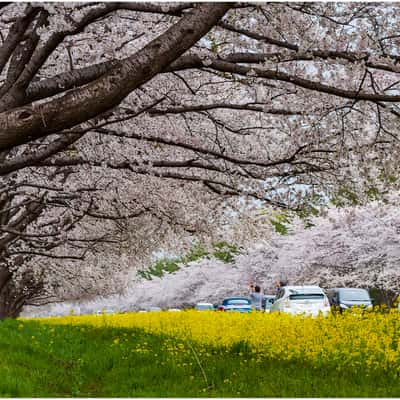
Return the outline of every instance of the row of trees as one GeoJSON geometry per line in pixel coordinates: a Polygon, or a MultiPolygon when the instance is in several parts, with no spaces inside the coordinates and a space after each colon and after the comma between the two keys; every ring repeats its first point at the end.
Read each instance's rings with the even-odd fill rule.
{"type": "Polygon", "coordinates": [[[396,180],[398,151],[397,132],[399,117],[399,36],[396,31],[400,8],[396,4],[326,3],[107,3],[2,3],[0,13],[0,125],[0,317],[17,315],[25,304],[96,290],[110,291],[124,277],[124,269],[173,237],[204,235],[230,216],[229,211],[238,205],[237,199],[256,199],[260,204],[303,211],[308,201],[328,197],[348,186],[361,200],[364,194],[376,193],[396,180]],[[104,255],[117,249],[105,264],[104,255]]]}
{"type": "MultiPolygon", "coordinates": [[[[102,296],[74,301],[67,301],[36,307],[26,307],[23,312],[23,316],[44,316],[76,314],[87,314],[110,310],[114,312],[145,309],[156,306],[166,309],[172,308],[193,307],[196,303],[207,301],[218,305],[224,297],[249,296],[249,283],[255,283],[261,287],[264,294],[276,294],[275,281],[284,280],[293,285],[319,285],[326,290],[335,287],[362,287],[368,289],[376,305],[384,303],[392,307],[400,292],[400,235],[400,211],[398,207],[398,194],[391,199],[390,204],[372,202],[365,206],[326,209],[325,215],[309,218],[314,226],[305,229],[303,221],[298,218],[293,218],[288,225],[288,233],[284,235],[273,232],[259,236],[237,254],[236,249],[225,247],[225,254],[235,255],[234,259],[221,257],[213,251],[208,254],[199,244],[187,255],[179,260],[175,260],[174,273],[165,273],[160,279],[155,273],[150,280],[132,282],[124,292],[117,295],[102,296]]],[[[258,221],[269,219],[267,215],[259,215],[258,221]]],[[[173,260],[162,260],[166,264],[173,260]]]]}

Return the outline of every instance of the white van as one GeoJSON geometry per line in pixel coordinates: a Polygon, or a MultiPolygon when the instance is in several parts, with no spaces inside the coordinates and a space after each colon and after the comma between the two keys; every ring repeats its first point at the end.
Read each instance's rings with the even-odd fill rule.
{"type": "Polygon", "coordinates": [[[274,302],[271,307],[271,312],[283,312],[293,314],[302,314],[316,316],[320,314],[326,316],[330,311],[330,307],[328,298],[324,292],[323,289],[318,286],[285,286],[280,288],[274,302]]]}

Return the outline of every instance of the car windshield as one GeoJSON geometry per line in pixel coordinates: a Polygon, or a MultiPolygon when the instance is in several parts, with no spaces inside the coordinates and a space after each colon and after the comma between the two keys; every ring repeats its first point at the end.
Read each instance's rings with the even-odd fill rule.
{"type": "Polygon", "coordinates": [[[249,305],[250,303],[250,301],[246,299],[228,299],[230,300],[225,300],[224,303],[226,305],[249,305]]]}
{"type": "Polygon", "coordinates": [[[313,290],[290,290],[289,300],[315,300],[319,301],[324,299],[324,294],[319,291],[318,292],[313,290]]]}
{"type": "Polygon", "coordinates": [[[344,290],[341,290],[339,295],[341,300],[346,301],[370,301],[370,299],[369,295],[367,291],[363,289],[348,289],[344,290]]]}

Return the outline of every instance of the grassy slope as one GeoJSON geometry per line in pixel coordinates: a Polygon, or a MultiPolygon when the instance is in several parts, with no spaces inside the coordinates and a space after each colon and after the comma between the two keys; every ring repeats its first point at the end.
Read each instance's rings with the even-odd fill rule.
{"type": "Polygon", "coordinates": [[[349,371],[338,372],[334,370],[309,368],[305,365],[271,362],[267,360],[252,361],[251,350],[244,345],[236,345],[227,351],[220,349],[203,349],[193,344],[194,351],[199,358],[203,372],[189,344],[181,344],[182,351],[177,350],[178,343],[174,339],[157,337],[135,330],[109,328],[97,329],[86,327],[60,326],[40,326],[36,321],[0,321],[0,396],[23,397],[183,397],[400,397],[400,388],[397,382],[391,381],[382,375],[368,378],[361,374],[355,376],[349,371]]]}

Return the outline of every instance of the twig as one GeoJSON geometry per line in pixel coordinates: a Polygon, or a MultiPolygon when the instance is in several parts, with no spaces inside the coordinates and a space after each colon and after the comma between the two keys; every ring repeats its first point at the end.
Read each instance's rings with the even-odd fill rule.
{"type": "Polygon", "coordinates": [[[208,389],[212,387],[212,385],[209,385],[208,382],[207,376],[204,369],[203,368],[199,359],[196,352],[188,340],[186,342],[190,348],[194,355],[196,361],[199,366],[206,384],[207,388],[208,389]]]}

